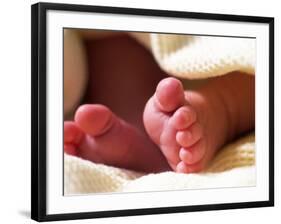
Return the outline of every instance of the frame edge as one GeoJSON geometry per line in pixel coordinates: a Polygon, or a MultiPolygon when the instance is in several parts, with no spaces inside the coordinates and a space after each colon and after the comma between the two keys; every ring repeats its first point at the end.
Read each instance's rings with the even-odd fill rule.
{"type": "Polygon", "coordinates": [[[270,162],[269,169],[269,200],[270,206],[274,206],[274,198],[275,193],[274,191],[275,189],[274,182],[274,138],[275,140],[274,133],[275,133],[274,128],[274,18],[272,17],[268,23],[269,25],[269,90],[270,88],[269,95],[269,140],[270,138],[269,145],[269,164],[270,162]]]}
{"type": "Polygon", "coordinates": [[[38,207],[39,203],[38,174],[38,169],[36,169],[38,162],[38,147],[37,149],[38,143],[38,114],[37,110],[38,106],[38,65],[36,62],[38,58],[38,11],[39,3],[31,6],[31,218],[38,221],[39,213],[38,207]]]}
{"type": "Polygon", "coordinates": [[[186,11],[166,10],[143,8],[120,7],[99,5],[74,4],[58,3],[45,2],[41,2],[37,3],[48,9],[53,10],[73,11],[84,12],[91,12],[95,11],[101,13],[123,14],[130,15],[155,16],[159,17],[182,18],[204,19],[215,20],[219,21],[220,20],[226,20],[239,22],[245,22],[246,19],[247,22],[260,23],[269,23],[272,21],[273,17],[252,16],[232,14],[211,13],[205,12],[192,12],[186,11]]]}
{"type": "Polygon", "coordinates": [[[31,219],[38,221],[44,221],[46,217],[46,15],[45,8],[40,2],[35,4],[31,5],[31,219]]]}
{"type": "Polygon", "coordinates": [[[31,6],[31,139],[31,218],[37,221],[48,221],[77,219],[140,215],[171,213],[218,210],[263,207],[274,206],[274,17],[261,17],[232,15],[203,13],[199,13],[180,11],[172,11],[134,8],[123,8],[107,6],[99,6],[51,3],[37,3],[31,6]],[[269,201],[254,202],[246,204],[240,203],[229,205],[226,204],[206,206],[202,205],[198,206],[191,206],[178,208],[174,207],[160,208],[147,211],[144,209],[108,212],[100,212],[61,214],[46,215],[46,210],[46,9],[57,10],[83,11],[88,7],[92,10],[96,10],[102,12],[113,11],[114,14],[122,13],[126,14],[149,15],[156,12],[155,16],[182,17],[203,18],[207,19],[239,21],[250,20],[250,22],[265,23],[269,23],[269,64],[270,86],[270,116],[269,120],[270,130],[270,146],[270,158],[269,177],[269,201]],[[73,9],[78,6],[78,10],[73,9]]]}

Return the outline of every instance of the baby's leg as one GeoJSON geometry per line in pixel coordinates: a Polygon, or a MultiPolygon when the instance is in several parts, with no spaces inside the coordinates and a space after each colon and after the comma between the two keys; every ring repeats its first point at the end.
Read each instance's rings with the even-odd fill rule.
{"type": "Polygon", "coordinates": [[[182,85],[177,79],[171,78],[167,78],[160,82],[154,95],[147,103],[144,113],[144,122],[146,130],[152,139],[160,148],[173,170],[186,173],[193,172],[197,172],[203,169],[213,157],[217,150],[224,144],[240,134],[254,128],[255,118],[255,113],[254,109],[255,101],[255,90],[254,77],[235,72],[222,77],[216,78],[205,85],[204,87],[194,91],[184,91],[182,85]]]}

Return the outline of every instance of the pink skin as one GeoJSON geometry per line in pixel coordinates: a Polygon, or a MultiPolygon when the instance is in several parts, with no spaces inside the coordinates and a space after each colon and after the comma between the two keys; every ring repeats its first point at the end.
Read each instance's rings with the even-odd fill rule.
{"type": "MultiPolygon", "coordinates": [[[[226,112],[233,110],[231,104],[227,105],[221,102],[219,97],[216,96],[216,91],[210,91],[209,85],[201,91],[194,92],[190,91],[184,91],[180,82],[174,78],[165,78],[158,85],[155,93],[147,103],[144,111],[143,118],[146,131],[158,148],[153,145],[147,136],[137,129],[116,116],[105,106],[96,104],[80,106],[76,112],[74,122],[65,122],[64,126],[65,152],[96,162],[131,169],[147,172],[158,172],[172,169],[177,172],[185,173],[189,173],[201,171],[213,157],[218,148],[235,135],[232,128],[227,120],[233,120],[237,121],[234,126],[239,128],[239,133],[248,130],[253,125],[252,122],[246,122],[246,120],[254,120],[253,113],[254,104],[250,104],[247,109],[251,112],[237,118],[238,113],[226,112]],[[213,119],[219,115],[221,119],[213,119]]],[[[210,86],[212,87],[223,84],[230,83],[228,79],[223,78],[210,86]]],[[[246,75],[233,74],[231,81],[240,81],[241,77],[246,75]]],[[[246,87],[252,88],[252,81],[248,79],[246,87]]],[[[243,101],[246,103],[252,98],[250,96],[243,101]]],[[[235,99],[239,101],[239,95],[235,99]]],[[[236,102],[234,97],[232,102],[236,102]]]]}
{"type": "Polygon", "coordinates": [[[105,106],[96,104],[80,106],[76,112],[74,122],[65,122],[65,151],[69,154],[75,155],[96,162],[121,167],[149,172],[158,172],[172,169],[179,172],[193,172],[191,165],[189,170],[184,170],[183,162],[187,164],[192,165],[201,160],[206,151],[204,149],[199,142],[202,136],[202,128],[196,121],[196,113],[192,107],[182,106],[187,103],[184,98],[184,91],[180,82],[173,78],[166,78],[159,83],[155,94],[147,103],[144,113],[144,121],[145,127],[148,133],[153,140],[160,148],[163,154],[153,145],[148,137],[144,135],[138,130],[115,115],[105,106]]]}
{"type": "Polygon", "coordinates": [[[171,169],[170,168],[162,154],[146,135],[130,124],[119,118],[106,107],[102,105],[94,104],[85,104],[87,105],[80,106],[76,112],[74,122],[68,121],[64,123],[64,149],[66,153],[77,156],[98,163],[103,163],[109,165],[146,172],[159,172],[171,169]]]}
{"type": "Polygon", "coordinates": [[[202,171],[212,159],[217,151],[227,142],[240,135],[254,128],[255,120],[255,77],[235,72],[226,76],[215,78],[199,89],[192,91],[184,91],[181,82],[174,78],[167,78],[162,80],[158,85],[154,96],[148,101],[144,111],[144,123],[146,131],[153,141],[157,144],[167,160],[170,166],[174,171],[184,173],[192,173],[202,171]],[[236,90],[239,86],[239,91],[236,90]]]}
{"type": "Polygon", "coordinates": [[[183,172],[185,173],[194,172],[201,169],[197,168],[198,164],[197,163],[201,161],[206,152],[206,148],[203,140],[202,142],[203,130],[201,125],[197,120],[197,114],[193,107],[188,102],[185,98],[184,90],[180,82],[173,78],[166,78],[160,82],[156,90],[155,94],[148,102],[144,112],[144,122],[146,130],[152,139],[161,149],[172,169],[178,172],[183,172]]]}
{"type": "Polygon", "coordinates": [[[233,73],[226,76],[214,79],[201,88],[195,91],[184,91],[181,82],[174,78],[165,78],[161,71],[146,52],[128,39],[122,37],[113,39],[103,40],[96,44],[91,54],[99,54],[95,58],[93,69],[93,80],[89,82],[89,104],[85,104],[79,107],[75,114],[74,121],[64,121],[64,149],[66,153],[73,155],[98,163],[145,172],[159,172],[172,170],[183,173],[199,172],[206,167],[221,146],[238,135],[253,128],[255,123],[254,108],[254,78],[243,74],[233,73]],[[111,81],[107,79],[103,80],[106,74],[112,74],[111,79],[116,78],[114,83],[120,81],[117,71],[120,70],[125,79],[106,90],[107,85],[99,85],[111,81]],[[152,78],[160,80],[153,96],[147,101],[146,94],[151,91],[152,83],[148,81],[152,78]],[[117,115],[104,105],[90,103],[99,101],[99,96],[105,97],[101,100],[120,115],[117,115]],[[123,94],[120,98],[125,99],[122,105],[114,105],[118,100],[106,100],[117,97],[117,94],[123,94]],[[142,111],[137,108],[143,108],[143,102],[147,102],[143,114],[143,123],[140,115],[142,111]],[[124,91],[129,86],[132,91],[128,99],[128,92],[124,91]],[[137,83],[133,90],[130,79],[137,83]],[[111,60],[114,66],[104,66],[111,60]],[[145,85],[141,86],[142,82],[138,79],[145,79],[145,85]],[[128,118],[127,110],[133,114],[128,118]],[[141,90],[145,94],[137,94],[141,90]],[[119,55],[114,55],[116,51],[119,55]]]}

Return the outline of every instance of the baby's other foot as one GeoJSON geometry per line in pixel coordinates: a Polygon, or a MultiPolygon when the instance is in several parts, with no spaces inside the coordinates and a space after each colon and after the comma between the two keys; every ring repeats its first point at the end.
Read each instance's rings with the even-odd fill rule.
{"type": "Polygon", "coordinates": [[[94,104],[81,105],[76,112],[74,121],[70,121],[64,122],[64,151],[69,154],[97,163],[101,163],[113,166],[147,172],[157,172],[170,169],[164,157],[153,142],[144,134],[128,123],[118,117],[107,108],[106,106],[94,104]]]}
{"type": "Polygon", "coordinates": [[[180,81],[174,78],[166,78],[158,84],[155,94],[151,97],[146,106],[144,113],[144,124],[148,134],[151,138],[160,148],[172,169],[177,172],[188,173],[201,171],[211,159],[216,151],[217,145],[212,143],[209,139],[217,136],[212,134],[212,130],[209,124],[212,124],[208,120],[208,115],[209,109],[206,107],[205,98],[198,93],[185,92],[180,81]]]}

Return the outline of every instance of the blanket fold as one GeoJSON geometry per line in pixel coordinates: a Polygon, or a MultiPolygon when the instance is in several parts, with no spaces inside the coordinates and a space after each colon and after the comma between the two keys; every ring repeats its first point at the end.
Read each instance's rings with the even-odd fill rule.
{"type": "Polygon", "coordinates": [[[235,71],[239,71],[253,75],[255,74],[255,57],[256,53],[255,48],[255,39],[251,38],[247,38],[211,36],[179,35],[171,34],[152,34],[132,33],[131,35],[135,38],[142,44],[152,51],[154,56],[161,68],[169,74],[182,78],[195,79],[200,79],[223,75],[235,71]]]}

